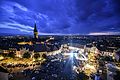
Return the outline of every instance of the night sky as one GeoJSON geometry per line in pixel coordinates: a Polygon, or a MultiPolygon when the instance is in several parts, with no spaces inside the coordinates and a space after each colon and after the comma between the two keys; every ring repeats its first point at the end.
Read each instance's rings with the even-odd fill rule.
{"type": "Polygon", "coordinates": [[[70,34],[95,35],[115,35],[120,34],[120,0],[0,0],[0,34],[4,33],[11,34],[32,34],[35,22],[36,22],[38,30],[40,35],[47,34],[70,34]]]}

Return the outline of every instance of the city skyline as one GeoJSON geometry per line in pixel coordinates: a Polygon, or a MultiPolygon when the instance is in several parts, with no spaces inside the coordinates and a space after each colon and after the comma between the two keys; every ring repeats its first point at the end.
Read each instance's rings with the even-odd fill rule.
{"type": "Polygon", "coordinates": [[[92,0],[94,1],[88,0],[51,0],[46,0],[42,1],[38,0],[30,0],[32,1],[24,0],[1,0],[0,3],[0,17],[1,15],[0,22],[0,34],[6,33],[9,34],[29,34],[33,33],[34,26],[35,22],[36,22],[39,34],[40,35],[53,35],[73,34],[93,35],[119,35],[120,33],[120,10],[119,12],[120,7],[119,5],[120,1],[118,0],[92,0]]]}

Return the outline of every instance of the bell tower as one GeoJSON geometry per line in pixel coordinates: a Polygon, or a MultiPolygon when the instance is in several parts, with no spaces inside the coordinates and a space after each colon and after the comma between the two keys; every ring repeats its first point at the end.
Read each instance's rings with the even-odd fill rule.
{"type": "Polygon", "coordinates": [[[35,22],[34,29],[34,38],[37,39],[38,39],[38,32],[37,27],[35,22]]]}

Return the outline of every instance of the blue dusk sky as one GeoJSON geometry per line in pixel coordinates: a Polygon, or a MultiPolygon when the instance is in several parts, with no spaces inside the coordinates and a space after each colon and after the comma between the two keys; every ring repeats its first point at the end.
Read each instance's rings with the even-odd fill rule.
{"type": "Polygon", "coordinates": [[[32,34],[33,32],[35,21],[40,35],[49,34],[72,34],[99,35],[115,35],[120,34],[120,0],[0,0],[0,34],[6,33],[9,34],[32,34]]]}

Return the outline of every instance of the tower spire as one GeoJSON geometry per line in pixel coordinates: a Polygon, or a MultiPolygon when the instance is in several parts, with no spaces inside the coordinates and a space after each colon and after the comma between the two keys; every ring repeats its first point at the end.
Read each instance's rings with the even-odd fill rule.
{"type": "Polygon", "coordinates": [[[38,32],[37,29],[36,23],[35,22],[34,28],[34,32],[38,32]]]}
{"type": "Polygon", "coordinates": [[[34,29],[34,38],[37,39],[38,39],[38,32],[36,24],[36,20],[35,22],[34,29]]]}

